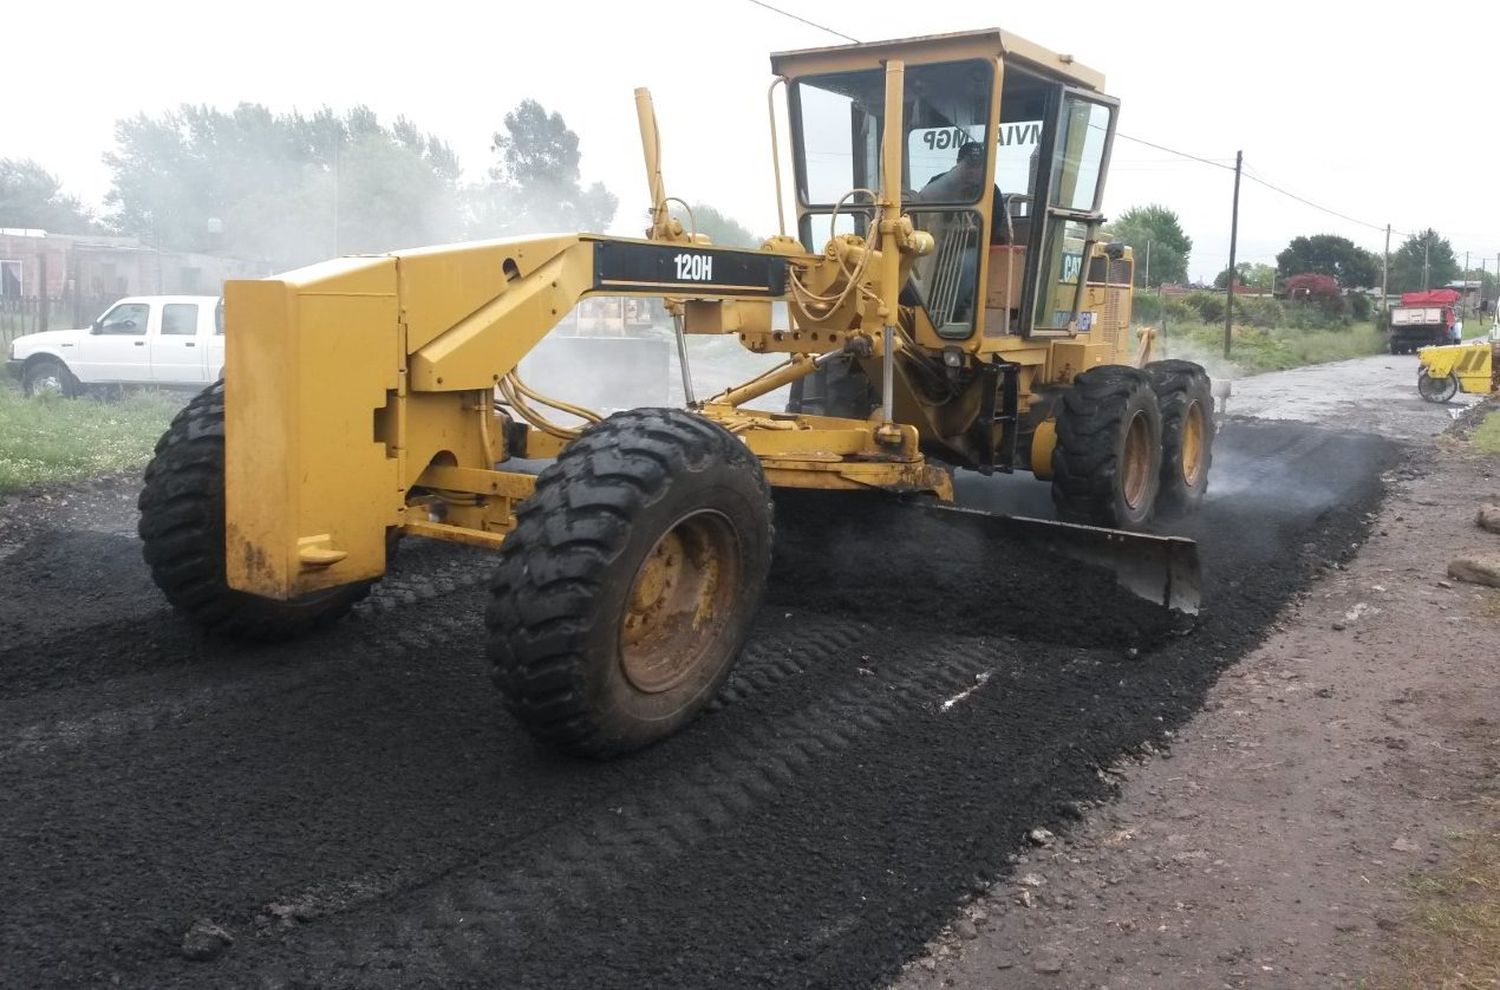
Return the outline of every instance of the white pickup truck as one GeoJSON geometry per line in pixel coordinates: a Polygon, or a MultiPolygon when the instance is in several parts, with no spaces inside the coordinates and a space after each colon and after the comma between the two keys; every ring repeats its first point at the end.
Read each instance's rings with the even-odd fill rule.
{"type": "Polygon", "coordinates": [[[92,386],[114,385],[200,388],[220,378],[224,359],[222,300],[214,296],[139,296],[120,300],[87,328],[49,331],[18,337],[11,343],[7,370],[20,381],[28,397],[42,394],[81,395],[92,386]]]}

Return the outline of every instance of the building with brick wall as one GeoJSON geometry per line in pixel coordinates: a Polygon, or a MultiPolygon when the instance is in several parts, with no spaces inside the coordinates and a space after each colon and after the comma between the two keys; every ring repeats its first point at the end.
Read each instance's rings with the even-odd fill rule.
{"type": "Polygon", "coordinates": [[[54,300],[75,298],[117,298],[129,295],[160,294],[219,294],[222,281],[232,278],[262,278],[275,269],[262,263],[202,254],[157,250],[132,237],[97,235],[59,235],[40,230],[0,228],[0,297],[46,297],[54,300]]]}

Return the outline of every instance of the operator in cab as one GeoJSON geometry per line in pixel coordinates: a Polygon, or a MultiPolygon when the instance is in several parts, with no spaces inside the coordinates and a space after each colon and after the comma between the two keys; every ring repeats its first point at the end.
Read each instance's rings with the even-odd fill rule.
{"type": "MultiPolygon", "coordinates": [[[[966,203],[975,201],[980,197],[984,178],[985,158],[983,145],[975,141],[968,141],[959,148],[954,167],[934,177],[918,192],[909,194],[909,199],[916,203],[966,203]]],[[[990,243],[995,245],[1008,244],[1002,194],[997,185],[993,187],[992,217],[990,243]]]]}

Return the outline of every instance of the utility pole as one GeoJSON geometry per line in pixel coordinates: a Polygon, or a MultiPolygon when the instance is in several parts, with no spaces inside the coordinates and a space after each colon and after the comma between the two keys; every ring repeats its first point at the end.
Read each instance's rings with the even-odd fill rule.
{"type": "Polygon", "coordinates": [[[340,125],[340,132],[335,136],[332,155],[333,163],[332,175],[333,185],[333,229],[334,257],[340,257],[339,218],[340,151],[342,125],[340,125]]]}
{"type": "Polygon", "coordinates": [[[1429,282],[1429,276],[1430,268],[1429,264],[1430,254],[1430,238],[1424,238],[1423,286],[1423,292],[1427,291],[1430,287],[1429,282]]]}
{"type": "Polygon", "coordinates": [[[1382,310],[1388,312],[1388,292],[1389,250],[1391,231],[1391,225],[1387,223],[1385,239],[1385,246],[1382,273],[1382,310]]]}
{"type": "Polygon", "coordinates": [[[1148,240],[1146,247],[1145,260],[1145,279],[1144,286],[1149,289],[1150,285],[1151,249],[1152,242],[1148,240]]]}
{"type": "Polygon", "coordinates": [[[1224,341],[1224,355],[1226,359],[1230,356],[1231,348],[1233,306],[1234,300],[1235,265],[1237,238],[1238,209],[1243,155],[1242,151],[1237,151],[1236,158],[1232,221],[1228,269],[1230,274],[1227,290],[1224,341]]]}
{"type": "MultiPolygon", "coordinates": [[[[1466,250],[1464,267],[1461,279],[1463,284],[1461,292],[1461,309],[1467,308],[1468,304],[1468,292],[1470,252],[1466,250]]],[[[1473,315],[1471,312],[1466,315],[1473,315]]]]}

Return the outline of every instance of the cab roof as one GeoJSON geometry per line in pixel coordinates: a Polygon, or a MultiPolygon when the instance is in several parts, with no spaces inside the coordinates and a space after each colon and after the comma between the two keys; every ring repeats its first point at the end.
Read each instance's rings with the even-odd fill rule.
{"type": "Polygon", "coordinates": [[[979,30],[773,53],[771,59],[772,71],[778,75],[797,76],[830,71],[845,71],[863,68],[878,68],[885,60],[899,57],[914,64],[978,57],[1004,58],[1008,63],[1020,63],[1033,70],[1081,88],[1102,91],[1105,80],[1102,73],[1075,61],[1073,56],[1052,51],[1009,32],[998,29],[979,30]]]}

